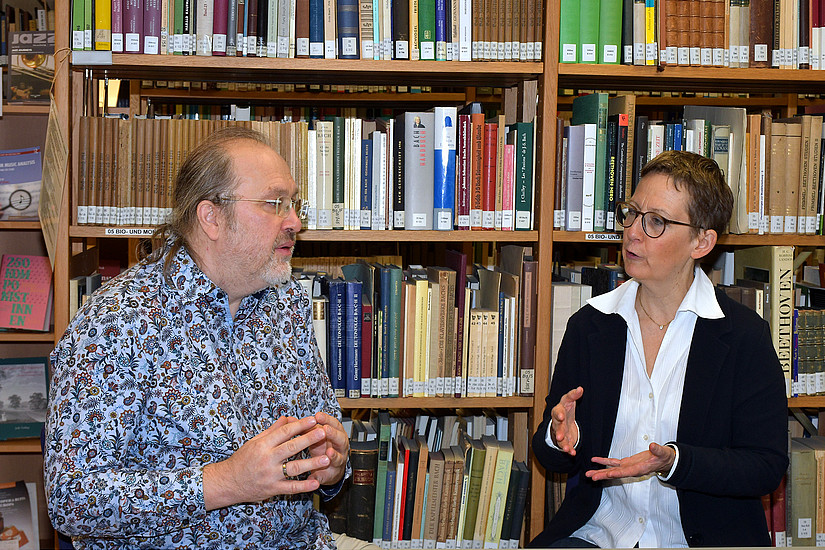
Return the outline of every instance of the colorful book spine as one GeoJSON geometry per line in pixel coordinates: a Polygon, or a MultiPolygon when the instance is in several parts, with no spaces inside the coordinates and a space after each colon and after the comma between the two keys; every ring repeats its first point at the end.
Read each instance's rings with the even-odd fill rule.
{"type": "Polygon", "coordinates": [[[310,58],[324,58],[324,0],[309,0],[309,54],[310,58]]]}
{"type": "Polygon", "coordinates": [[[360,203],[360,229],[365,230],[372,229],[372,199],[373,191],[372,187],[373,175],[373,146],[372,139],[362,139],[361,143],[362,165],[362,171],[360,203]]]}
{"type": "Polygon", "coordinates": [[[436,25],[435,0],[419,0],[418,4],[419,44],[421,60],[435,60],[435,39],[436,25]]]}
{"type": "Polygon", "coordinates": [[[482,181],[482,229],[489,230],[493,230],[495,227],[497,161],[498,124],[494,122],[486,122],[484,125],[484,139],[482,181]]]}
{"type": "Polygon", "coordinates": [[[214,0],[213,23],[212,56],[225,56],[227,52],[227,36],[228,22],[229,4],[228,0],[214,0]]]}
{"type": "Polygon", "coordinates": [[[144,19],[143,12],[143,5],[141,0],[125,0],[124,20],[125,48],[125,53],[143,53],[143,23],[144,19]]]}
{"type": "Polygon", "coordinates": [[[472,149],[471,145],[472,131],[471,118],[469,114],[458,114],[456,176],[456,202],[457,206],[456,219],[456,225],[459,230],[470,230],[470,205],[471,195],[470,191],[471,173],[471,157],[472,149]]]}
{"type": "Polygon", "coordinates": [[[343,398],[347,396],[347,384],[345,366],[345,347],[346,343],[345,330],[346,307],[345,282],[339,279],[329,281],[329,314],[328,321],[329,325],[328,336],[328,372],[332,387],[337,398],[343,398]]]}
{"type": "Polygon", "coordinates": [[[94,37],[94,50],[99,50],[108,51],[112,49],[112,22],[113,2],[110,0],[94,0],[94,14],[95,18],[94,37]]]}
{"type": "Polygon", "coordinates": [[[346,397],[351,398],[359,398],[361,394],[361,360],[362,356],[361,349],[362,340],[361,336],[362,324],[362,283],[358,281],[345,281],[345,317],[344,336],[345,334],[344,362],[346,381],[346,397]]]}
{"type": "Polygon", "coordinates": [[[436,230],[453,230],[455,195],[456,157],[456,125],[457,111],[456,107],[435,107],[434,112],[435,127],[434,132],[434,183],[433,218],[436,230]]]}

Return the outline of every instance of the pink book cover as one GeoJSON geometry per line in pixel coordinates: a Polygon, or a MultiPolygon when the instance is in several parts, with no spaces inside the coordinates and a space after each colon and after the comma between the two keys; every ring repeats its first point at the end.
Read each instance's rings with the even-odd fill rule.
{"type": "Polygon", "coordinates": [[[123,19],[124,45],[125,52],[130,53],[143,53],[143,29],[144,9],[142,0],[125,0],[125,6],[123,19]]]}
{"type": "Polygon", "coordinates": [[[469,114],[458,114],[457,158],[456,199],[456,210],[457,226],[459,230],[470,230],[470,195],[472,135],[472,129],[471,118],[469,114]]]}
{"type": "Polygon", "coordinates": [[[226,41],[228,21],[228,0],[215,0],[213,12],[213,45],[212,56],[226,56],[226,41]]]}
{"type": "Polygon", "coordinates": [[[124,49],[123,20],[123,0],[112,0],[112,18],[111,22],[112,28],[112,51],[116,53],[122,53],[124,49]]]}
{"type": "Polygon", "coordinates": [[[514,204],[515,198],[514,194],[515,152],[515,144],[506,144],[504,150],[503,168],[502,189],[502,230],[514,231],[514,204]]]}
{"type": "Polygon", "coordinates": [[[47,331],[51,323],[52,297],[52,271],[49,257],[5,254],[2,258],[0,273],[0,328],[47,331]]]}
{"type": "Polygon", "coordinates": [[[156,55],[159,54],[161,18],[161,0],[143,0],[144,9],[143,16],[143,30],[144,34],[143,49],[143,53],[156,55]]]}

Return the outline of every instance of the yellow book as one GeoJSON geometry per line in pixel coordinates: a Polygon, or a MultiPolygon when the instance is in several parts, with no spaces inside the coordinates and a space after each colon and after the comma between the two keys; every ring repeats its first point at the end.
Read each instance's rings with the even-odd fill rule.
{"type": "Polygon", "coordinates": [[[658,49],[656,37],[656,9],[654,0],[645,0],[645,65],[655,65],[657,61],[657,55],[658,49]]]}
{"type": "Polygon", "coordinates": [[[513,444],[508,441],[500,441],[496,461],[490,497],[490,501],[485,532],[484,543],[484,549],[495,549],[499,548],[504,511],[507,495],[514,452],[513,444]]]}
{"type": "Polygon", "coordinates": [[[94,50],[101,50],[106,51],[111,50],[111,0],[94,0],[94,16],[95,20],[94,35],[94,50]]]}
{"type": "Polygon", "coordinates": [[[426,397],[426,385],[428,377],[427,367],[428,363],[427,350],[427,343],[429,339],[429,329],[428,316],[430,293],[429,282],[425,279],[415,279],[416,300],[415,309],[415,321],[414,346],[415,350],[414,361],[413,397],[426,397]]]}

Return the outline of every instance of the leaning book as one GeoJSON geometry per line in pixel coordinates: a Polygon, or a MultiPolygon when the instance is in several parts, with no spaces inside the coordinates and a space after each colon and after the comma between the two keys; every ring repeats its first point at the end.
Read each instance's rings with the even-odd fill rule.
{"type": "Polygon", "coordinates": [[[41,152],[39,146],[20,149],[6,150],[0,150],[0,220],[7,221],[14,221],[37,220],[42,176],[41,152]]]}
{"type": "Polygon", "coordinates": [[[0,550],[39,550],[40,547],[36,495],[36,484],[31,482],[18,481],[4,483],[0,481],[0,550]]]}
{"type": "Polygon", "coordinates": [[[0,359],[0,440],[39,436],[47,415],[47,388],[48,364],[46,358],[13,358],[9,359],[0,359]]]}
{"type": "Polygon", "coordinates": [[[39,256],[4,254],[0,263],[0,328],[44,331],[48,331],[51,325],[53,293],[51,262],[47,256],[39,256]]]}
{"type": "Polygon", "coordinates": [[[9,54],[8,91],[7,97],[9,102],[49,102],[51,84],[54,78],[54,31],[20,31],[9,33],[9,39],[8,50],[9,54]]]}

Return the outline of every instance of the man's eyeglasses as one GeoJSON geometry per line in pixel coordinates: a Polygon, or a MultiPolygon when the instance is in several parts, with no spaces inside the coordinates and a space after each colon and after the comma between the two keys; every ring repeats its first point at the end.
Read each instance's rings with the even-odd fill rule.
{"type": "Polygon", "coordinates": [[[310,205],[308,201],[303,199],[280,198],[276,199],[258,199],[246,198],[224,197],[218,197],[218,202],[251,202],[264,203],[273,207],[275,214],[282,218],[286,218],[293,208],[300,220],[306,220],[310,205]]]}
{"type": "Polygon", "coordinates": [[[641,223],[643,231],[648,237],[657,238],[663,234],[668,224],[680,225],[700,229],[699,227],[688,223],[668,219],[654,212],[641,212],[629,203],[623,202],[617,205],[616,212],[616,222],[625,228],[631,227],[637,218],[641,216],[641,223]]]}

